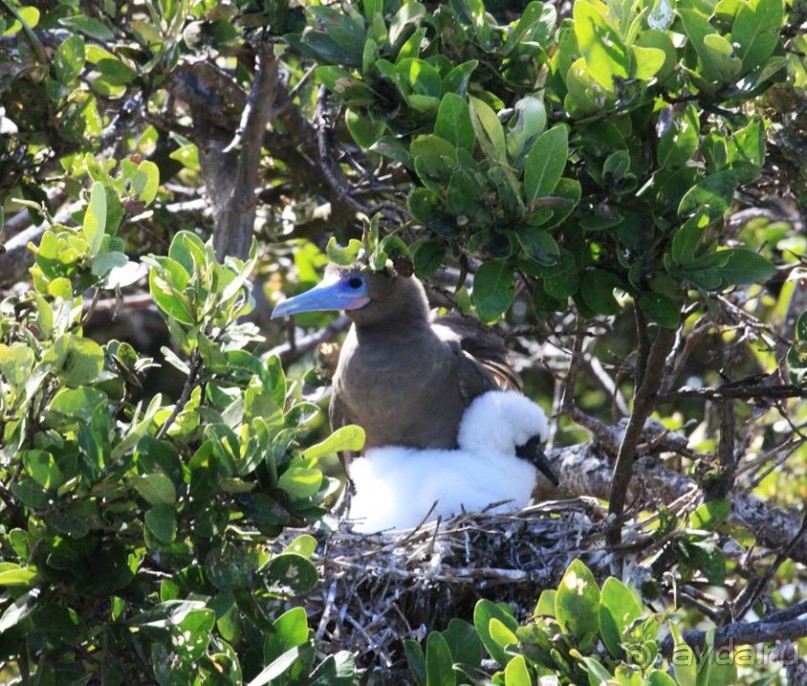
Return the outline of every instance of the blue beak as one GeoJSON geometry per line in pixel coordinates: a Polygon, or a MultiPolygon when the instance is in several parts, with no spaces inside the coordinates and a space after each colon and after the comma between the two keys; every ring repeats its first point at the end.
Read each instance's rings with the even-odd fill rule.
{"type": "Polygon", "coordinates": [[[367,294],[365,280],[359,277],[332,276],[308,291],[279,303],[274,309],[271,316],[272,319],[283,316],[307,312],[345,310],[351,310],[360,308],[370,303],[370,298],[367,294]]]}

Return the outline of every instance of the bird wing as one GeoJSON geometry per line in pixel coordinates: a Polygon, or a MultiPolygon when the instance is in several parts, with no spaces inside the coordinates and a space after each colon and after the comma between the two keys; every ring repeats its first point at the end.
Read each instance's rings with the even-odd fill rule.
{"type": "MultiPolygon", "coordinates": [[[[481,368],[480,372],[494,381],[494,385],[485,387],[481,392],[488,390],[512,390],[523,392],[522,382],[512,365],[508,351],[500,337],[477,320],[457,312],[453,312],[436,318],[434,323],[448,328],[458,337],[461,349],[469,359],[481,368]]],[[[474,378],[469,368],[469,378],[474,378]]],[[[473,399],[478,393],[469,396],[473,399]]]]}

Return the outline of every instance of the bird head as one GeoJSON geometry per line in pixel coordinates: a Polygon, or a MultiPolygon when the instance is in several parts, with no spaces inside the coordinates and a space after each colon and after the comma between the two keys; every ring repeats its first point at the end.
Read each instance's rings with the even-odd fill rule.
{"type": "Polygon", "coordinates": [[[369,266],[357,263],[349,266],[328,265],[323,281],[313,288],[301,294],[287,299],[276,306],[272,314],[272,318],[306,312],[344,310],[349,318],[360,325],[378,323],[390,318],[402,320],[412,317],[428,318],[428,306],[421,282],[412,276],[411,263],[400,262],[396,264],[390,263],[381,270],[374,270],[369,266]]]}
{"type": "Polygon", "coordinates": [[[526,443],[533,437],[538,436],[543,441],[548,433],[548,424],[543,410],[534,402],[522,394],[511,391],[492,391],[477,397],[467,409],[460,426],[458,440],[460,447],[468,451],[514,454],[517,447],[526,443]]]}

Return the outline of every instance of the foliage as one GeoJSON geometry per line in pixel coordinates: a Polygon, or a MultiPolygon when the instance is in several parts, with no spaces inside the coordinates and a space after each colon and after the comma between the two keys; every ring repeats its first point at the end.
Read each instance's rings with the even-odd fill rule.
{"type": "Polygon", "coordinates": [[[670,3],[607,3],[579,0],[555,33],[556,8],[532,1],[510,27],[502,27],[480,2],[445,2],[431,16],[421,3],[364,2],[341,13],[330,7],[310,8],[318,22],[290,43],[325,64],[316,74],[346,107],[346,125],[357,145],[402,162],[419,180],[406,201],[412,218],[436,234],[414,244],[417,272],[427,275],[434,265],[435,242],[462,256],[480,256],[487,261],[474,275],[473,302],[481,319],[493,321],[506,311],[515,297],[515,273],[528,275],[538,313],[565,310],[570,296],[583,316],[612,315],[621,309],[613,290],[629,293],[652,322],[675,328],[688,292],[710,292],[772,276],[773,268],[765,259],[746,249],[721,245],[720,227],[737,188],[758,178],[765,155],[765,123],[759,115],[737,109],[783,76],[786,64],[778,31],[783,21],[782,0],[721,5],[711,18],[697,3],[680,5],[676,13],[670,3]]]}
{"type": "Polygon", "coordinates": [[[118,175],[93,167],[89,157],[88,172],[94,180],[78,227],[51,223],[36,251],[33,291],[3,300],[0,334],[0,426],[2,430],[2,562],[3,613],[0,619],[2,660],[16,659],[27,683],[64,683],[94,679],[116,684],[146,669],[161,684],[218,683],[306,683],[325,678],[330,683],[350,683],[350,656],[332,655],[314,668],[315,653],[303,608],[284,610],[286,599],[304,596],[317,584],[317,571],[308,559],[317,544],[311,536],[301,536],[281,551],[269,548],[285,526],[318,520],[339,483],[318,470],[317,458],[345,446],[338,434],[301,454],[297,444],[317,406],[287,398],[287,382],[277,356],[263,362],[245,348],[258,338],[254,325],[238,321],[253,306],[248,279],[257,259],[217,261],[211,247],[191,232],[177,232],[166,255],[149,257],[151,294],[168,325],[177,354],[166,350],[168,358],[186,377],[185,389],[176,404],[161,397],[137,400],[142,373],[153,363],[125,343],[113,340],[102,347],[83,334],[82,295],[88,289],[105,289],[116,271],[128,266],[121,238],[115,235],[127,202],[151,203],[158,185],[157,168],[149,162],[122,164],[118,175]]]}
{"type": "Polygon", "coordinates": [[[411,672],[419,686],[449,685],[479,682],[483,649],[498,663],[500,670],[493,675],[492,683],[507,686],[529,686],[544,677],[555,677],[560,684],[620,684],[636,686],[673,686],[677,684],[734,684],[737,678],[736,666],[724,650],[704,650],[699,656],[682,640],[677,618],[652,612],[643,605],[636,592],[615,577],[608,577],[600,588],[588,567],[579,560],[573,560],[557,589],[544,589],[529,620],[520,625],[509,605],[484,599],[476,604],[473,625],[454,619],[445,631],[429,633],[425,651],[414,640],[407,643],[407,655],[411,672]],[[662,654],[661,631],[673,636],[672,649],[666,657],[662,654]]]}

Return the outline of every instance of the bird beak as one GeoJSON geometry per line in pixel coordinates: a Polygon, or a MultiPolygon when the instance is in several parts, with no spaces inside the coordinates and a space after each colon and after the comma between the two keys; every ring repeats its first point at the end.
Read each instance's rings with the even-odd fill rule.
{"type": "Polygon", "coordinates": [[[366,286],[362,283],[361,287],[357,288],[351,287],[348,283],[349,279],[341,276],[332,276],[306,292],[287,299],[276,306],[271,315],[272,319],[284,316],[307,312],[345,310],[357,309],[364,306],[370,302],[370,298],[366,293],[366,286]]]}
{"type": "Polygon", "coordinates": [[[517,446],[516,453],[518,457],[526,460],[547,477],[552,484],[556,487],[560,485],[560,480],[552,468],[550,463],[540,444],[541,439],[540,436],[532,437],[524,446],[517,446]]]}

